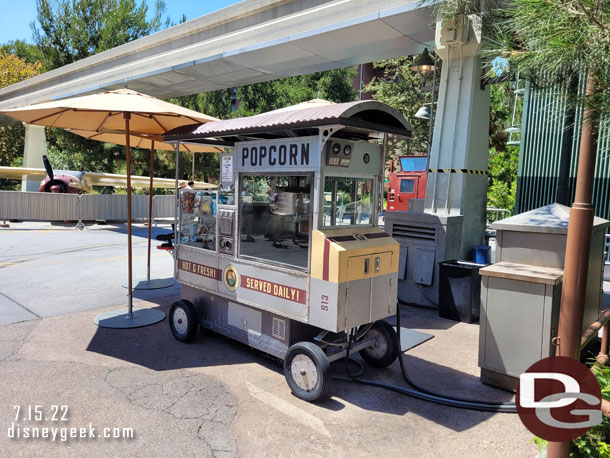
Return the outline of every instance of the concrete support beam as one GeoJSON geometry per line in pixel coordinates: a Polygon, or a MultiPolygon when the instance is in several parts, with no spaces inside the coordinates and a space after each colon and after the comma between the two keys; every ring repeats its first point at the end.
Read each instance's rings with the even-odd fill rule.
{"type": "Polygon", "coordinates": [[[427,176],[427,186],[423,212],[387,212],[385,219],[386,231],[401,244],[398,293],[401,301],[432,307],[439,305],[439,262],[447,260],[471,260],[473,247],[484,243],[488,156],[489,90],[480,88],[481,67],[477,54],[481,41],[481,29],[475,17],[443,25],[437,21],[436,30],[436,50],[443,62],[433,138],[430,155],[430,171],[427,176]]]}
{"type": "MultiPolygon", "coordinates": [[[[32,168],[44,168],[42,156],[47,154],[46,135],[44,126],[40,126],[29,124],[25,124],[25,137],[24,156],[23,167],[32,168]]],[[[40,186],[40,177],[30,177],[27,175],[23,175],[21,191],[38,191],[40,186]]]]}
{"type": "Polygon", "coordinates": [[[430,155],[430,169],[434,171],[428,174],[425,204],[425,213],[462,216],[463,220],[460,252],[463,259],[469,259],[473,246],[484,243],[488,158],[489,88],[480,89],[481,65],[477,54],[481,41],[480,23],[473,17],[442,26],[437,22],[436,42],[437,52],[443,63],[434,130],[434,135],[430,155]]]}

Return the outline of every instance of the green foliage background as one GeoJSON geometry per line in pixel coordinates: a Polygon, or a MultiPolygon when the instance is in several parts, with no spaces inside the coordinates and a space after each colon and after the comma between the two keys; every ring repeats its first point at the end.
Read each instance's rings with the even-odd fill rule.
{"type": "MultiPolygon", "coordinates": [[[[10,85],[31,77],[38,75],[42,69],[42,65],[38,61],[31,62],[16,55],[12,54],[4,49],[0,49],[0,88],[10,85]]],[[[21,123],[10,122],[6,125],[0,126],[0,165],[21,166],[23,161],[23,155],[25,129],[21,123]]],[[[10,180],[0,179],[0,189],[12,190],[16,189],[17,185],[14,180],[10,180]]]]}

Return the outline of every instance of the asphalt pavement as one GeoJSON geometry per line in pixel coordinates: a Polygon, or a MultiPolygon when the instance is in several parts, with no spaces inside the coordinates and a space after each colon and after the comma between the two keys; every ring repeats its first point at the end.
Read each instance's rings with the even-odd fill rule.
{"type": "MultiPolygon", "coordinates": [[[[7,324],[37,318],[54,316],[126,303],[127,289],[122,286],[127,283],[127,230],[125,224],[88,224],[85,230],[75,230],[73,222],[69,224],[24,222],[10,224],[10,228],[0,230],[0,324],[7,324]]],[[[151,279],[173,278],[173,259],[169,253],[155,249],[162,243],[153,239],[158,234],[171,232],[170,225],[154,227],[151,254],[151,279]]],[[[133,229],[133,267],[134,279],[145,279],[147,275],[147,227],[138,223],[133,229]]],[[[179,294],[179,284],[169,288],[154,290],[136,290],[133,298],[148,299],[179,294]]]]}
{"type": "MultiPolygon", "coordinates": [[[[0,455],[6,456],[70,456],[213,457],[366,457],[532,457],[537,454],[530,435],[516,415],[473,411],[437,405],[376,388],[334,380],[330,398],[311,404],[300,400],[289,392],[280,364],[260,353],[216,334],[200,334],[192,344],[183,344],[173,339],[166,320],[149,327],[127,330],[99,328],[92,321],[97,314],[126,306],[126,234],[125,225],[88,226],[86,231],[75,231],[71,226],[20,222],[0,231],[0,455]],[[97,434],[96,438],[23,438],[24,429],[45,428],[76,428],[97,434]],[[105,428],[121,433],[132,427],[133,437],[102,437],[105,428]],[[64,421],[54,414],[65,411],[64,421]]],[[[442,394],[508,402],[514,395],[479,383],[478,352],[478,324],[459,323],[439,318],[436,311],[402,306],[402,325],[435,336],[405,353],[404,360],[411,377],[419,384],[442,394]]],[[[164,290],[135,291],[135,308],[156,308],[167,313],[171,302],[178,297],[178,285],[164,290]]],[[[137,225],[134,232],[134,267],[137,278],[146,275],[146,228],[137,225]]],[[[386,369],[367,368],[363,377],[404,386],[397,361],[386,369]]],[[[152,278],[167,278],[173,275],[172,257],[153,248],[152,278]]],[[[333,363],[333,373],[344,372],[343,362],[333,363]]],[[[168,226],[154,232],[169,232],[168,226]]]]}

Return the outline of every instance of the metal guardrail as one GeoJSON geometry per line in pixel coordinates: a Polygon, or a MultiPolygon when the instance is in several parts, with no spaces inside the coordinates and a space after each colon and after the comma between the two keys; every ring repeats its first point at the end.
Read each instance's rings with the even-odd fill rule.
{"type": "Polygon", "coordinates": [[[174,195],[158,195],[153,197],[153,219],[162,218],[174,218],[176,207],[176,199],[174,195]]]}
{"type": "Polygon", "coordinates": [[[79,220],[80,208],[80,196],[73,194],[58,194],[34,192],[0,191],[0,219],[5,220],[15,219],[22,220],[65,221],[75,221],[79,220]]]}
{"type": "MultiPolygon", "coordinates": [[[[11,191],[0,191],[0,220],[62,221],[79,221],[77,222],[96,220],[127,220],[127,203],[125,195],[86,194],[82,195],[11,191]]],[[[153,219],[174,217],[175,208],[175,197],[171,195],[153,197],[153,219]]],[[[132,195],[132,218],[137,219],[148,219],[148,195],[132,195]]]]}
{"type": "MultiPolygon", "coordinates": [[[[125,195],[101,194],[85,194],[80,196],[81,217],[80,221],[93,220],[127,220],[127,200],[125,195]]],[[[148,218],[148,195],[131,195],[131,204],[132,218],[137,219],[144,219],[148,218]]]]}
{"type": "Polygon", "coordinates": [[[490,227],[492,223],[509,217],[511,216],[511,211],[507,209],[498,208],[492,207],[486,207],[486,215],[487,225],[490,227]]]}

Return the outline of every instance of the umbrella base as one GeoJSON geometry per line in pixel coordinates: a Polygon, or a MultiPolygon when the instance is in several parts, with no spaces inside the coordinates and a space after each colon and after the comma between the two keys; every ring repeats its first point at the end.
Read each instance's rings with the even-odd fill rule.
{"type": "Polygon", "coordinates": [[[141,327],[151,325],[159,322],[165,319],[165,313],[161,311],[153,309],[145,309],[133,310],[132,317],[128,317],[128,311],[124,309],[120,310],[116,310],[97,315],[94,319],[94,323],[101,327],[119,329],[125,329],[141,327]]]}
{"type": "MultiPolygon", "coordinates": [[[[166,278],[164,279],[151,279],[149,283],[146,279],[139,279],[133,280],[132,284],[134,290],[147,290],[167,288],[172,286],[176,283],[174,278],[166,278]]],[[[121,286],[128,289],[128,282],[124,282],[121,286]]]]}

